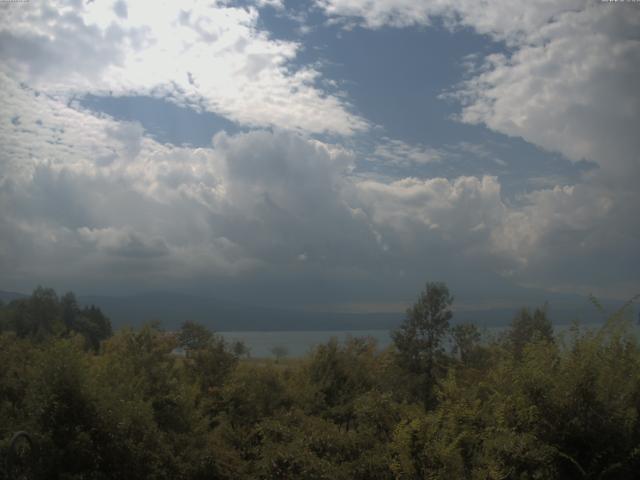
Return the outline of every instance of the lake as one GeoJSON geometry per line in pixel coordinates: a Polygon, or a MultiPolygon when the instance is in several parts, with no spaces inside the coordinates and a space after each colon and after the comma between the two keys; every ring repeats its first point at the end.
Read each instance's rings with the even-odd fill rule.
{"type": "MultiPolygon", "coordinates": [[[[384,348],[391,344],[390,330],[358,330],[340,331],[332,330],[330,331],[243,331],[217,332],[228,341],[243,341],[250,349],[251,356],[256,358],[273,356],[272,349],[276,347],[286,347],[289,357],[300,357],[308,353],[314,346],[325,343],[334,337],[341,341],[345,340],[349,337],[372,337],[377,341],[379,348],[384,348]]],[[[484,337],[497,335],[507,327],[501,326],[479,328],[484,337]]],[[[557,334],[569,329],[570,324],[560,324],[554,326],[557,334]]],[[[590,323],[581,325],[584,328],[597,328],[603,324],[590,323]]],[[[640,331],[636,325],[635,330],[640,331]]]]}
{"type": "Polygon", "coordinates": [[[288,356],[295,357],[305,356],[315,345],[325,343],[335,336],[340,342],[350,337],[372,337],[376,339],[380,348],[387,347],[391,343],[390,330],[355,330],[351,331],[276,331],[270,332],[256,331],[234,332],[217,332],[229,341],[243,341],[250,349],[251,357],[266,357],[273,356],[272,351],[273,347],[285,347],[288,352],[288,356]]]}

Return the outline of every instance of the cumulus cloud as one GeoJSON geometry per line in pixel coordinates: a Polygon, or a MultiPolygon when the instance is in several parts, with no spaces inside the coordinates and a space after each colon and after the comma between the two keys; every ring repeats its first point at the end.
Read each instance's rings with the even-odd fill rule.
{"type": "Polygon", "coordinates": [[[91,229],[86,227],[81,227],[76,230],[80,238],[94,245],[99,249],[118,256],[137,258],[157,257],[165,255],[169,253],[168,249],[163,240],[158,238],[152,239],[141,238],[137,233],[124,230],[115,229],[111,227],[91,229]]]}
{"type": "Polygon", "coordinates": [[[512,136],[518,136],[542,148],[560,153],[572,161],[588,160],[597,163],[599,167],[572,188],[560,185],[526,195],[524,208],[509,216],[502,238],[518,246],[516,256],[522,260],[530,283],[544,285],[550,278],[578,290],[588,285],[597,290],[599,284],[618,285],[627,296],[639,287],[627,264],[640,261],[632,246],[640,233],[640,222],[629,210],[629,205],[640,205],[640,197],[635,180],[640,174],[640,139],[633,129],[640,121],[640,99],[636,91],[640,80],[640,39],[634,34],[640,27],[640,10],[633,4],[608,4],[600,2],[585,2],[579,5],[564,5],[525,16],[516,22],[517,30],[496,18],[479,20],[470,13],[463,20],[481,31],[506,39],[514,48],[512,55],[492,55],[485,60],[482,71],[463,83],[457,94],[462,103],[460,119],[464,122],[483,124],[494,130],[512,136]]]}
{"type": "Polygon", "coordinates": [[[386,25],[405,26],[417,24],[429,25],[435,17],[444,18],[452,29],[464,26],[508,44],[511,53],[489,55],[469,65],[471,77],[450,93],[463,104],[460,118],[463,122],[483,124],[501,133],[522,138],[545,149],[559,152],[574,161],[586,159],[597,163],[608,171],[622,172],[621,179],[636,168],[640,141],[634,131],[640,113],[640,98],[637,94],[637,86],[640,81],[640,40],[635,33],[640,27],[640,10],[633,4],[612,5],[596,1],[530,2],[522,5],[507,1],[481,2],[458,0],[435,2],[415,2],[400,0],[389,0],[373,3],[363,0],[318,0],[318,4],[328,15],[352,17],[371,29],[386,25]]]}
{"type": "Polygon", "coordinates": [[[2,121],[0,137],[4,145],[0,189],[2,208],[0,259],[5,281],[78,281],[131,286],[142,278],[152,283],[161,279],[169,285],[196,278],[208,280],[257,275],[281,275],[303,267],[333,281],[386,268],[409,254],[407,238],[438,243],[449,237],[461,238],[471,219],[455,222],[456,212],[470,207],[464,191],[490,189],[491,181],[462,180],[451,186],[444,180],[434,180],[423,187],[424,193],[409,194],[411,181],[396,185],[362,180],[352,174],[356,158],[346,149],[288,131],[254,131],[233,135],[217,133],[208,149],[165,146],[146,136],[138,125],[97,116],[44,94],[39,94],[3,75],[3,109],[13,115],[20,111],[21,122],[2,121]],[[440,228],[433,240],[428,240],[429,230],[438,222],[440,228]],[[404,214],[405,224],[397,218],[404,214]]]}
{"type": "MultiPolygon", "coordinates": [[[[29,289],[34,280],[130,287],[143,280],[147,287],[236,280],[286,278],[294,292],[303,270],[313,285],[336,290],[349,281],[382,294],[428,278],[477,278],[495,270],[521,283],[578,290],[607,282],[636,286],[637,238],[640,226],[632,207],[640,202],[632,183],[637,167],[637,96],[631,93],[638,75],[637,42],[632,35],[637,10],[618,10],[595,3],[529,4],[516,7],[513,3],[431,2],[324,0],[319,4],[331,15],[356,18],[365,26],[428,24],[438,14],[453,28],[463,24],[507,43],[514,53],[487,57],[452,94],[461,102],[460,121],[481,124],[577,160],[587,158],[601,167],[577,185],[549,185],[505,201],[498,177],[371,179],[356,171],[357,156],[346,148],[312,138],[314,133],[330,132],[348,135],[367,127],[367,122],[351,113],[344,99],[325,94],[315,85],[319,73],[311,68],[292,70],[288,66],[301,47],[297,43],[276,41],[256,28],[258,11],[196,2],[179,10],[161,1],[152,20],[139,3],[67,2],[55,9],[42,2],[31,2],[28,8],[8,9],[0,21],[1,97],[0,138],[0,268],[8,285],[29,289]],[[215,111],[247,126],[262,127],[233,135],[218,132],[208,148],[175,147],[152,140],[140,125],[86,112],[73,97],[87,92],[159,95],[197,109],[215,111]]],[[[373,156],[400,166],[414,166],[458,155],[488,156],[479,144],[463,143],[438,148],[383,137],[373,156]]]]}
{"type": "Polygon", "coordinates": [[[517,3],[507,1],[483,2],[460,0],[425,2],[390,0],[372,3],[364,0],[320,0],[316,3],[333,19],[345,18],[364,27],[430,25],[436,17],[451,29],[469,27],[506,45],[508,53],[474,56],[461,59],[468,69],[468,79],[442,95],[460,101],[461,109],[458,119],[463,122],[483,125],[498,132],[523,139],[544,149],[560,153],[572,161],[588,160],[600,166],[573,186],[559,184],[523,195],[503,213],[505,219],[494,227],[491,237],[493,248],[511,257],[520,265],[507,271],[523,280],[543,286],[561,278],[575,287],[582,282],[596,288],[600,278],[615,282],[615,276],[632,280],[623,258],[637,263],[639,255],[628,248],[640,233],[640,223],[629,210],[629,204],[640,204],[636,180],[640,172],[640,137],[634,132],[640,121],[640,96],[636,93],[640,79],[640,41],[636,33],[640,27],[640,11],[635,4],[609,4],[596,1],[537,2],[517,3]],[[599,262],[594,258],[607,258],[610,262],[599,262]]]}
{"type": "Polygon", "coordinates": [[[387,184],[373,181],[363,181],[358,184],[359,194],[369,210],[371,218],[378,224],[392,226],[399,230],[413,230],[417,224],[433,231],[441,231],[445,237],[449,237],[456,242],[470,242],[474,240],[468,235],[473,232],[477,232],[496,224],[504,208],[500,196],[500,185],[495,177],[460,177],[454,180],[439,178],[424,180],[413,178],[407,178],[387,184]]]}
{"type": "Polygon", "coordinates": [[[144,271],[143,264],[151,265],[160,256],[179,264],[185,249],[184,241],[191,233],[196,248],[205,243],[209,254],[200,255],[200,265],[212,264],[224,272],[242,266],[226,247],[218,250],[216,246],[217,237],[205,228],[198,229],[211,213],[207,206],[223,195],[217,170],[219,163],[211,153],[196,149],[186,150],[160,144],[146,137],[138,125],[117,122],[107,117],[99,118],[20,85],[6,76],[2,76],[3,110],[19,114],[22,120],[18,125],[5,120],[0,126],[1,155],[0,199],[3,206],[1,262],[8,275],[26,269],[44,275],[99,275],[114,257],[120,257],[120,261],[141,258],[136,267],[144,271]],[[84,270],[79,266],[88,261],[94,268],[84,270]],[[67,266],[77,266],[66,273],[67,266]]]}
{"type": "MultiPolygon", "coordinates": [[[[163,288],[197,282],[243,285],[258,278],[280,278],[285,292],[298,287],[302,277],[335,286],[355,282],[363,289],[388,294],[423,280],[425,275],[447,279],[462,274],[476,279],[481,272],[498,271],[515,275],[520,281],[543,282],[554,270],[576,271],[558,260],[603,256],[614,247],[619,254],[615,259],[608,255],[610,278],[620,274],[620,262],[636,256],[625,230],[612,237],[612,215],[625,215],[608,191],[594,186],[555,187],[525,194],[518,205],[505,203],[497,177],[409,178],[391,181],[361,177],[354,169],[357,158],[343,147],[324,143],[301,134],[283,130],[217,134],[208,148],[166,146],[148,137],[139,125],[97,116],[20,84],[5,75],[2,79],[4,117],[0,125],[2,175],[0,179],[0,263],[5,283],[23,287],[35,278],[42,282],[93,285],[97,288],[135,288],[136,283],[163,288]]],[[[565,285],[580,286],[575,278],[558,273],[565,285]]]]}
{"type": "MultiPolygon", "coordinates": [[[[320,74],[312,66],[295,68],[290,65],[302,46],[296,43],[272,39],[268,34],[256,28],[259,14],[255,8],[239,8],[201,1],[177,4],[169,1],[154,2],[152,16],[146,3],[140,2],[92,2],[66,1],[53,5],[49,2],[35,0],[19,8],[5,5],[0,20],[0,53],[6,68],[17,79],[43,92],[68,98],[89,93],[100,95],[154,95],[200,110],[215,112],[239,123],[254,126],[273,126],[317,133],[327,132],[348,135],[367,127],[367,122],[353,113],[344,99],[329,94],[317,86],[320,74]]],[[[279,2],[265,2],[277,7],[279,2]]]]}
{"type": "Polygon", "coordinates": [[[154,272],[170,284],[189,278],[220,278],[300,264],[301,251],[306,261],[328,266],[344,264],[361,265],[378,247],[367,223],[356,219],[342,198],[350,183],[344,178],[353,167],[354,157],[343,149],[288,131],[253,131],[232,136],[221,132],[213,138],[211,148],[187,148],[164,145],[146,136],[138,125],[97,116],[20,85],[5,75],[2,80],[4,112],[20,112],[20,123],[4,119],[0,127],[0,139],[3,144],[0,196],[2,208],[0,262],[8,278],[104,278],[107,283],[126,277],[128,284],[140,276],[154,272]]]}

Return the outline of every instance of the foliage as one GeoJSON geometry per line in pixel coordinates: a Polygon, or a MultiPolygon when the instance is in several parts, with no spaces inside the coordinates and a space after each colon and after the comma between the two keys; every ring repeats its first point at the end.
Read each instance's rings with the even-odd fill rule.
{"type": "Polygon", "coordinates": [[[542,308],[536,308],[532,314],[529,309],[525,308],[521,309],[511,322],[510,329],[507,331],[506,340],[509,344],[511,349],[519,356],[527,344],[536,341],[544,341],[553,342],[553,328],[550,320],[547,315],[546,307],[542,308]]]}
{"type": "Polygon", "coordinates": [[[20,338],[28,338],[35,341],[44,341],[52,337],[68,337],[78,333],[85,338],[85,347],[96,351],[99,347],[101,341],[112,335],[112,328],[109,320],[100,309],[92,305],[80,307],[73,293],[69,292],[59,298],[53,289],[37,287],[29,297],[12,301],[7,305],[0,308],[0,322],[3,326],[0,331],[5,330],[12,331],[20,338]]]}
{"type": "Polygon", "coordinates": [[[474,360],[476,360],[473,355],[477,352],[481,336],[480,332],[475,324],[469,323],[462,324],[458,324],[451,328],[451,335],[453,343],[452,353],[459,356],[461,362],[466,365],[470,364],[474,360]]]}
{"type": "Polygon", "coordinates": [[[37,289],[32,297],[0,307],[0,479],[9,479],[6,462],[11,434],[20,430],[29,432],[38,448],[31,467],[34,479],[336,479],[377,480],[470,478],[481,479],[635,479],[640,466],[640,343],[625,310],[618,311],[598,330],[574,327],[562,337],[554,336],[546,309],[520,310],[503,336],[493,340],[484,339],[473,325],[449,325],[452,298],[443,284],[428,284],[389,349],[380,351],[372,339],[355,338],[318,345],[307,357],[282,360],[239,358],[246,353],[197,323],[186,322],[179,332],[166,332],[151,323],[137,330],[126,328],[108,336],[108,321],[101,312],[80,307],[71,293],[58,298],[52,290],[37,289]],[[427,410],[422,396],[426,378],[431,381],[427,410]]]}
{"type": "Polygon", "coordinates": [[[405,369],[421,378],[420,394],[426,408],[433,406],[435,383],[442,369],[444,352],[443,341],[449,329],[449,322],[452,317],[451,307],[453,300],[446,285],[442,283],[427,283],[425,290],[421,293],[417,302],[407,310],[407,318],[398,330],[393,332],[392,337],[396,347],[399,362],[405,369]]]}
{"type": "Polygon", "coordinates": [[[238,361],[239,353],[244,353],[245,349],[237,343],[230,348],[221,336],[211,332],[204,326],[195,322],[187,321],[182,326],[176,337],[171,337],[177,340],[176,346],[182,347],[186,354],[183,364],[194,383],[198,383],[202,391],[207,391],[220,387],[224,379],[232,370],[238,361]]]}

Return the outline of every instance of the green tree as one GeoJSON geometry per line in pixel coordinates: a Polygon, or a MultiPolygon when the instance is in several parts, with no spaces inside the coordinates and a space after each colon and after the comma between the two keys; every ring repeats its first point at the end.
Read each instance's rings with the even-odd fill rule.
{"type": "Polygon", "coordinates": [[[521,309],[512,321],[509,329],[506,334],[506,339],[512,350],[517,357],[521,356],[524,348],[527,344],[536,341],[542,341],[553,342],[553,327],[547,315],[547,309],[546,306],[542,308],[536,308],[533,313],[527,308],[521,309]]]}
{"type": "Polygon", "coordinates": [[[11,319],[10,323],[17,335],[23,338],[27,337],[39,340],[43,340],[53,334],[60,334],[64,328],[60,313],[60,306],[57,295],[53,289],[38,286],[33,292],[30,297],[12,301],[9,307],[11,311],[11,319]]]}
{"type": "Polygon", "coordinates": [[[108,339],[112,334],[112,329],[110,320],[106,317],[98,307],[92,305],[88,307],[85,307],[77,313],[74,329],[85,337],[86,345],[96,352],[98,350],[102,341],[108,339]]]}
{"type": "Polygon", "coordinates": [[[203,325],[192,321],[185,321],[177,337],[177,344],[185,349],[186,357],[184,363],[193,379],[200,384],[202,391],[207,391],[212,388],[216,388],[222,385],[223,381],[237,363],[239,357],[229,349],[223,337],[212,332],[203,325]]]}
{"type": "Polygon", "coordinates": [[[461,323],[451,328],[451,335],[453,343],[453,354],[458,355],[460,360],[463,364],[467,364],[473,357],[473,353],[477,347],[481,337],[480,332],[475,324],[469,323],[461,323]]]}
{"type": "Polygon", "coordinates": [[[210,346],[214,336],[212,332],[203,325],[192,321],[185,321],[181,327],[178,336],[179,345],[185,350],[187,354],[192,351],[200,350],[210,346]]]}
{"type": "Polygon", "coordinates": [[[429,282],[416,303],[407,310],[406,318],[400,328],[392,333],[392,338],[398,353],[398,360],[403,367],[422,378],[422,395],[425,408],[430,408],[434,401],[433,389],[444,353],[443,341],[449,329],[449,322],[452,317],[451,307],[453,300],[448,288],[444,283],[436,282],[429,282]]]}
{"type": "Polygon", "coordinates": [[[40,341],[53,337],[72,336],[73,332],[80,333],[85,339],[85,347],[98,351],[101,342],[112,335],[111,322],[98,307],[92,305],[84,308],[80,307],[74,294],[70,291],[59,298],[54,290],[49,288],[37,287],[30,297],[13,301],[6,307],[1,310],[0,319],[4,317],[5,329],[14,331],[18,337],[40,341]]]}
{"type": "Polygon", "coordinates": [[[76,329],[77,325],[77,318],[80,309],[75,295],[73,292],[68,292],[61,297],[60,298],[60,303],[62,319],[67,331],[71,331],[76,329]]]}
{"type": "Polygon", "coordinates": [[[305,380],[309,383],[306,401],[308,411],[329,418],[336,424],[349,430],[355,417],[355,402],[358,396],[372,389],[376,382],[375,373],[375,353],[376,347],[374,339],[358,338],[350,338],[342,344],[333,337],[328,343],[317,346],[311,357],[304,373],[305,380]]]}
{"type": "Polygon", "coordinates": [[[244,342],[240,340],[237,340],[233,342],[232,346],[232,350],[234,354],[237,358],[245,357],[249,358],[251,353],[249,348],[244,342]]]}

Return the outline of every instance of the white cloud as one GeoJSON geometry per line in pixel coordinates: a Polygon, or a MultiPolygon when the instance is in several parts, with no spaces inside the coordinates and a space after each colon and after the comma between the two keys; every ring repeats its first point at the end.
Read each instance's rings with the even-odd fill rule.
{"type": "Polygon", "coordinates": [[[634,129],[638,123],[640,114],[640,97],[637,93],[637,86],[640,82],[640,40],[635,34],[640,28],[640,10],[633,4],[608,4],[597,1],[568,0],[563,2],[545,1],[518,3],[507,1],[481,2],[465,0],[422,2],[387,0],[372,3],[366,0],[319,0],[318,4],[330,15],[352,17],[360,20],[363,25],[373,28],[385,25],[406,26],[417,24],[429,25],[434,17],[444,18],[453,29],[464,26],[507,43],[513,53],[488,55],[479,69],[470,68],[472,77],[452,92],[464,104],[460,117],[463,122],[484,124],[492,129],[511,136],[518,136],[545,149],[559,152],[574,161],[585,159],[597,162],[609,173],[619,173],[617,180],[622,180],[636,170],[640,140],[634,129]]]}
{"type": "Polygon", "coordinates": [[[419,145],[410,144],[401,140],[385,138],[375,148],[374,155],[383,160],[399,165],[422,164],[441,161],[444,155],[443,151],[428,146],[417,144],[419,145]]]}
{"type": "Polygon", "coordinates": [[[388,25],[396,27],[404,27],[419,24],[430,24],[431,16],[437,11],[442,11],[439,2],[418,2],[411,0],[381,0],[377,1],[363,0],[316,0],[316,4],[335,20],[339,20],[342,17],[357,19],[364,25],[370,28],[377,28],[388,25]]]}
{"type": "Polygon", "coordinates": [[[501,210],[500,185],[495,177],[460,177],[452,181],[442,178],[423,180],[412,178],[407,178],[387,184],[374,181],[363,181],[358,184],[359,192],[364,204],[370,208],[371,217],[376,223],[395,226],[399,229],[411,228],[411,224],[421,224],[432,230],[441,230],[450,234],[473,230],[476,225],[484,220],[482,210],[493,216],[501,210]],[[457,208],[458,214],[453,213],[457,208]],[[477,207],[468,208],[473,205],[477,207]]]}
{"type": "Polygon", "coordinates": [[[419,143],[410,143],[402,140],[383,137],[377,143],[373,150],[373,157],[380,161],[398,166],[408,167],[440,162],[453,159],[459,159],[463,157],[480,158],[491,159],[497,163],[504,166],[505,162],[498,158],[495,158],[493,153],[488,149],[486,145],[462,141],[455,144],[449,144],[436,148],[419,143]]]}
{"type": "Polygon", "coordinates": [[[431,25],[435,17],[443,19],[450,28],[455,28],[461,24],[475,28],[480,34],[488,34],[511,43],[520,41],[522,35],[536,30],[561,13],[582,8],[585,2],[580,0],[567,0],[560,2],[549,0],[540,0],[523,4],[517,4],[508,0],[481,1],[473,0],[438,0],[427,2],[417,2],[413,0],[378,0],[374,2],[367,0],[316,0],[316,4],[329,16],[338,21],[343,16],[368,28],[378,28],[386,26],[405,27],[420,25],[431,25]]]}
{"type": "MultiPolygon", "coordinates": [[[[504,202],[499,179],[491,176],[398,180],[364,179],[353,174],[356,157],[346,149],[311,139],[308,134],[326,131],[347,134],[366,127],[364,121],[348,112],[348,105],[314,87],[318,73],[310,68],[290,72],[287,65],[301,47],[295,43],[275,41],[256,29],[257,11],[195,3],[189,14],[158,2],[156,18],[146,18],[139,4],[67,3],[59,10],[34,1],[27,9],[12,9],[0,22],[1,87],[0,149],[0,269],[9,285],[40,279],[45,283],[61,278],[129,287],[138,282],[190,282],[247,277],[261,272],[274,278],[287,272],[314,271],[328,284],[360,278],[364,289],[373,282],[401,284],[426,275],[432,278],[496,271],[509,272],[518,282],[553,287],[570,285],[575,289],[616,281],[633,286],[638,275],[624,264],[637,264],[638,196],[632,185],[637,171],[637,137],[629,131],[637,123],[637,96],[631,96],[638,65],[635,40],[625,38],[637,18],[589,4],[575,8],[504,4],[502,14],[491,5],[456,2],[454,10],[443,4],[336,2],[323,2],[333,13],[361,16],[367,25],[428,23],[432,11],[510,43],[514,55],[491,57],[458,91],[463,103],[461,118],[563,153],[574,161],[586,157],[602,166],[599,174],[574,186],[554,185],[525,194],[515,203],[504,202]],[[140,125],[96,116],[67,101],[75,94],[111,91],[115,93],[172,94],[174,101],[217,112],[248,125],[275,126],[272,131],[256,130],[234,135],[218,133],[208,149],[165,146],[148,137],[140,125]],[[627,177],[627,188],[612,189],[607,178],[627,177]],[[595,38],[585,36],[595,27],[595,38]]],[[[480,145],[460,144],[438,149],[384,138],[374,154],[401,165],[437,161],[449,155],[487,156],[480,145]]]]}
{"type": "Polygon", "coordinates": [[[258,12],[255,8],[235,8],[197,0],[189,3],[164,1],[154,2],[152,10],[145,2],[90,2],[68,1],[53,5],[49,2],[35,0],[19,8],[5,8],[0,23],[0,52],[6,72],[40,91],[67,98],[88,93],[123,95],[137,94],[160,96],[196,109],[214,112],[240,123],[252,126],[271,126],[318,133],[327,132],[347,135],[367,127],[367,122],[353,113],[344,99],[328,94],[316,86],[321,74],[312,67],[293,68],[291,63],[302,46],[296,43],[273,39],[257,28],[258,12]]]}
{"type": "Polygon", "coordinates": [[[640,100],[636,92],[640,79],[640,40],[628,36],[628,30],[640,28],[640,9],[613,9],[602,3],[577,12],[568,12],[530,34],[530,38],[512,56],[496,55],[487,59],[487,70],[465,83],[459,94],[463,101],[462,121],[473,123],[482,123],[499,132],[514,136],[520,136],[530,142],[549,150],[557,151],[574,161],[585,159],[597,162],[608,174],[620,174],[618,180],[637,170],[640,141],[633,129],[640,119],[640,100]]]}
{"type": "MultiPolygon", "coordinates": [[[[215,135],[210,148],[186,148],[160,144],[145,135],[139,125],[98,117],[22,86],[2,75],[2,110],[7,113],[0,123],[1,161],[0,192],[0,265],[5,285],[23,285],[35,278],[44,283],[66,282],[104,288],[133,288],[142,281],[147,288],[169,288],[173,285],[235,278],[245,282],[262,274],[273,278],[290,274],[294,285],[300,268],[334,282],[360,281],[356,286],[365,290],[387,275],[398,275],[394,289],[418,277],[443,278],[464,274],[478,278],[479,272],[509,271],[520,281],[545,283],[550,273],[577,287],[598,282],[573,278],[565,259],[604,257],[611,263],[597,266],[614,278],[621,262],[638,257],[627,230],[614,230],[618,215],[633,223],[631,204],[624,210],[607,191],[597,186],[559,187],[535,191],[523,197],[520,205],[509,205],[502,199],[500,181],[492,176],[385,181],[353,175],[355,156],[342,148],[282,130],[215,135]]],[[[631,282],[629,273],[620,281],[631,282]]]]}
{"type": "Polygon", "coordinates": [[[2,110],[11,114],[0,123],[1,161],[0,202],[3,206],[0,224],[0,263],[5,281],[29,278],[53,279],[84,278],[124,285],[153,272],[169,284],[192,278],[222,278],[299,263],[301,251],[308,264],[312,259],[327,265],[363,262],[363,255],[378,248],[365,222],[355,220],[341,194],[350,186],[345,177],[353,167],[353,156],[339,147],[318,142],[300,134],[283,131],[255,131],[231,136],[221,132],[214,138],[211,148],[185,148],[162,145],[146,136],[139,126],[93,115],[20,85],[2,74],[2,110]],[[20,112],[19,122],[9,121],[20,112]]]}
{"type": "Polygon", "coordinates": [[[271,7],[275,9],[280,10],[284,9],[284,1],[282,0],[256,0],[256,5],[261,8],[266,7],[271,7]]]}
{"type": "MultiPolygon", "coordinates": [[[[553,245],[564,235],[562,250],[565,255],[573,248],[583,249],[589,246],[589,237],[601,228],[603,220],[611,211],[614,202],[611,197],[586,186],[556,186],[550,189],[533,191],[523,197],[524,203],[523,208],[512,209],[506,213],[501,226],[492,232],[493,244],[500,250],[511,253],[513,257],[524,265],[531,263],[535,257],[545,256],[549,253],[553,253],[552,257],[559,252],[552,252],[559,244],[553,245]],[[536,252],[544,252],[541,256],[536,252]]],[[[602,247],[602,242],[590,246],[590,253],[602,247]]]]}
{"type": "Polygon", "coordinates": [[[80,238],[96,246],[99,250],[103,250],[110,254],[127,257],[136,258],[158,257],[159,256],[167,255],[169,251],[163,240],[159,238],[151,239],[142,238],[134,232],[128,231],[124,229],[116,229],[111,227],[103,228],[93,228],[81,227],[76,230],[80,238]]]}
{"type": "Polygon", "coordinates": [[[501,188],[497,178],[486,176],[481,178],[473,177],[459,177],[455,179],[436,178],[424,180],[413,178],[407,178],[389,183],[366,180],[357,183],[358,198],[363,209],[391,254],[403,257],[406,262],[413,262],[416,266],[427,260],[434,274],[447,276],[457,269],[461,261],[467,262],[467,268],[474,271],[480,268],[498,269],[511,264],[511,253],[495,249],[491,236],[493,231],[501,227],[502,221],[510,210],[501,199],[501,188]]]}
{"type": "Polygon", "coordinates": [[[589,160],[601,167],[590,172],[574,186],[556,184],[523,196],[519,204],[503,208],[504,218],[492,226],[491,242],[494,249],[518,263],[508,271],[522,282],[552,288],[554,283],[570,284],[578,291],[580,285],[601,286],[606,282],[618,282],[628,293],[630,284],[640,287],[631,273],[628,264],[638,263],[638,255],[631,246],[637,242],[640,222],[629,206],[640,204],[637,181],[640,171],[640,137],[636,132],[640,119],[640,97],[636,89],[640,82],[640,10],[635,4],[577,0],[528,2],[451,0],[434,2],[343,0],[320,0],[316,3],[332,18],[344,17],[365,27],[428,25],[438,16],[451,28],[469,27],[507,45],[509,53],[461,58],[468,69],[469,79],[445,94],[459,100],[462,107],[459,118],[462,122],[480,124],[498,132],[523,139],[544,149],[560,153],[572,161],[589,160]]]}

